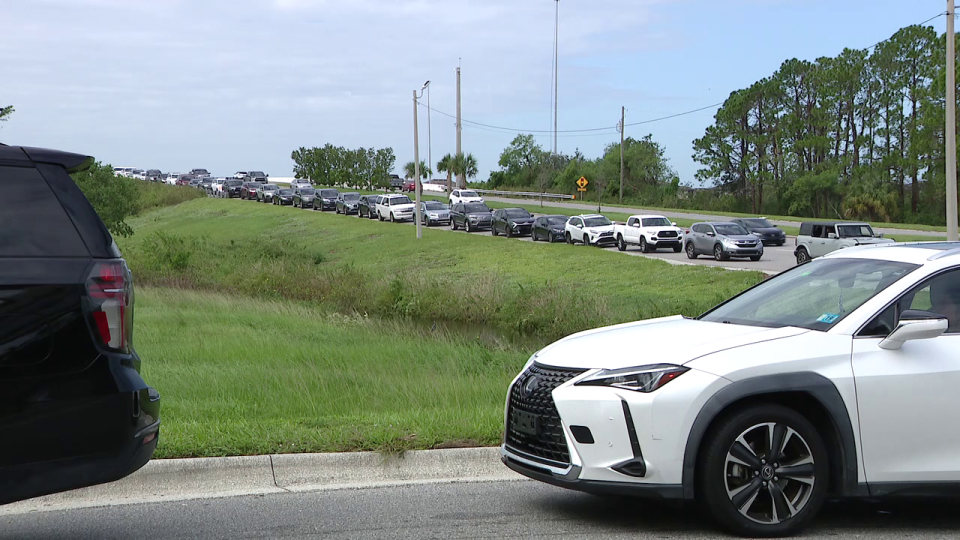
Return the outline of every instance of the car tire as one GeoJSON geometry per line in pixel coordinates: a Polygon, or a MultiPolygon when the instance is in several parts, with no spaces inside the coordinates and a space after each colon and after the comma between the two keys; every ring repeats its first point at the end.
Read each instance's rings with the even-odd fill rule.
{"type": "Polygon", "coordinates": [[[568,231],[567,233],[566,231],[565,236],[566,243],[571,245],[574,243],[571,235],[568,231]]]}
{"type": "Polygon", "coordinates": [[[497,225],[493,224],[491,226],[491,235],[494,236],[498,236],[499,234],[496,228],[496,226],[497,225]]]}
{"type": "Polygon", "coordinates": [[[780,241],[775,245],[779,246],[783,246],[785,243],[785,241],[780,241]]]}
{"type": "Polygon", "coordinates": [[[507,238],[511,238],[513,236],[512,233],[511,227],[509,225],[505,227],[505,235],[507,238]]]}
{"type": "Polygon", "coordinates": [[[465,222],[465,229],[467,233],[471,233],[474,231],[473,230],[468,219],[465,222]]]}
{"type": "Polygon", "coordinates": [[[534,242],[538,241],[538,238],[536,232],[533,230],[531,230],[531,241],[534,242]]]}
{"type": "Polygon", "coordinates": [[[617,238],[617,249],[622,252],[626,250],[627,246],[623,239],[622,235],[618,235],[617,238]]]}
{"type": "Polygon", "coordinates": [[[754,262],[760,261],[762,257],[762,253],[761,255],[758,255],[750,256],[750,260],[754,262]]]}
{"type": "Polygon", "coordinates": [[[828,453],[823,438],[811,422],[795,410],[779,405],[765,403],[750,406],[723,417],[710,428],[699,453],[696,491],[700,503],[721,526],[736,535],[755,537],[784,536],[794,534],[809,524],[819,511],[827,496],[830,470],[828,453]],[[803,465],[784,466],[780,463],[798,463],[803,465]]]}
{"type": "Polygon", "coordinates": [[[811,258],[805,247],[801,247],[797,249],[796,258],[797,265],[805,264],[811,260],[811,258]]]}
{"type": "Polygon", "coordinates": [[[450,227],[452,231],[456,231],[458,228],[454,220],[451,217],[450,223],[450,227]]]}
{"type": "Polygon", "coordinates": [[[672,247],[675,253],[678,253],[682,251],[682,246],[679,244],[676,245],[672,247]]]}
{"type": "Polygon", "coordinates": [[[389,221],[392,223],[394,223],[396,222],[394,213],[392,212],[391,212],[389,217],[389,221]]]}
{"type": "Polygon", "coordinates": [[[583,244],[587,246],[591,246],[592,245],[590,242],[588,234],[585,233],[583,236],[582,241],[583,244]]]}
{"type": "Polygon", "coordinates": [[[651,251],[650,247],[645,238],[645,237],[641,236],[639,245],[641,252],[645,253],[649,253],[651,251]]]}
{"type": "Polygon", "coordinates": [[[720,244],[716,244],[714,248],[714,256],[715,260],[720,261],[725,261],[729,259],[729,255],[725,253],[725,252],[720,244]]]}
{"type": "Polygon", "coordinates": [[[548,233],[546,242],[547,241],[549,243],[555,243],[554,235],[552,233],[548,233]]]}
{"type": "Polygon", "coordinates": [[[687,242],[685,249],[686,254],[689,259],[697,259],[698,255],[692,242],[687,242]]]}

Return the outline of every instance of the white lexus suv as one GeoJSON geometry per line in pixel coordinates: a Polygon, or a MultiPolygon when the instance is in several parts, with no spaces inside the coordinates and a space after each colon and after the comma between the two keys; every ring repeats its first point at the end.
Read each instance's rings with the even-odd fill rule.
{"type": "Polygon", "coordinates": [[[916,243],[855,247],[838,251],[794,268],[761,283],[694,319],[677,316],[617,325],[571,335],[536,352],[508,389],[502,459],[508,467],[528,477],[581,491],[700,501],[722,527],[742,536],[790,535],[810,523],[827,497],[871,497],[957,494],[960,482],[960,243],[916,243]]]}

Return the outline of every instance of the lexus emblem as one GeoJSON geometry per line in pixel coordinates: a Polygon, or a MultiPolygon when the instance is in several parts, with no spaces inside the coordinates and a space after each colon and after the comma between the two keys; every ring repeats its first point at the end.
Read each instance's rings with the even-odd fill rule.
{"type": "Polygon", "coordinates": [[[533,393],[536,388],[538,381],[538,377],[534,375],[528,378],[524,383],[522,389],[522,395],[525,397],[529,397],[533,393]]]}

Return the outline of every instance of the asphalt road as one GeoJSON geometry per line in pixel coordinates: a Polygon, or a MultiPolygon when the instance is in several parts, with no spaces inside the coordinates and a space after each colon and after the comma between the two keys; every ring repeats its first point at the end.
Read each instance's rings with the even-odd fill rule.
{"type": "MultiPolygon", "coordinates": [[[[655,252],[644,254],[635,246],[629,246],[623,254],[664,260],[671,264],[712,266],[744,270],[756,270],[772,275],[786,270],[796,265],[796,260],[793,254],[794,244],[794,237],[788,237],[787,242],[784,246],[765,246],[764,255],[760,261],[754,262],[747,258],[724,261],[717,261],[710,256],[702,255],[695,259],[688,259],[684,253],[675,253],[670,249],[662,249],[655,252]]],[[[584,249],[605,249],[619,253],[615,247],[601,248],[585,246],[577,243],[577,247],[584,249]]],[[[483,231],[468,233],[460,229],[456,234],[491,235],[490,231],[483,231]]],[[[430,229],[453,232],[448,225],[433,225],[430,229]]],[[[507,239],[501,235],[503,241],[532,241],[531,237],[523,237],[507,239]]],[[[341,217],[352,219],[359,219],[354,215],[341,217]]],[[[408,221],[402,223],[412,227],[413,222],[408,221]]],[[[396,226],[384,221],[385,226],[396,226]]],[[[540,215],[534,212],[534,216],[540,215]]]]}
{"type": "MultiPolygon", "coordinates": [[[[24,514],[0,517],[0,540],[259,539],[447,539],[505,538],[626,539],[665,538],[686,539],[727,538],[693,508],[672,508],[645,501],[587,495],[529,481],[415,485],[399,487],[269,495],[144,504],[24,514]]],[[[950,505],[863,503],[830,503],[804,536],[815,538],[831,537],[837,540],[869,538],[956,539],[960,534],[960,516],[950,505]]]]}

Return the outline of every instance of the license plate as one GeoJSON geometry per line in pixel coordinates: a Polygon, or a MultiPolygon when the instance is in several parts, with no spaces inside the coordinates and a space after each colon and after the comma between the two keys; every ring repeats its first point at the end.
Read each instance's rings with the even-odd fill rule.
{"type": "Polygon", "coordinates": [[[535,436],[538,435],[538,418],[536,415],[523,411],[514,409],[512,412],[511,423],[511,427],[515,430],[522,433],[535,436]]]}

